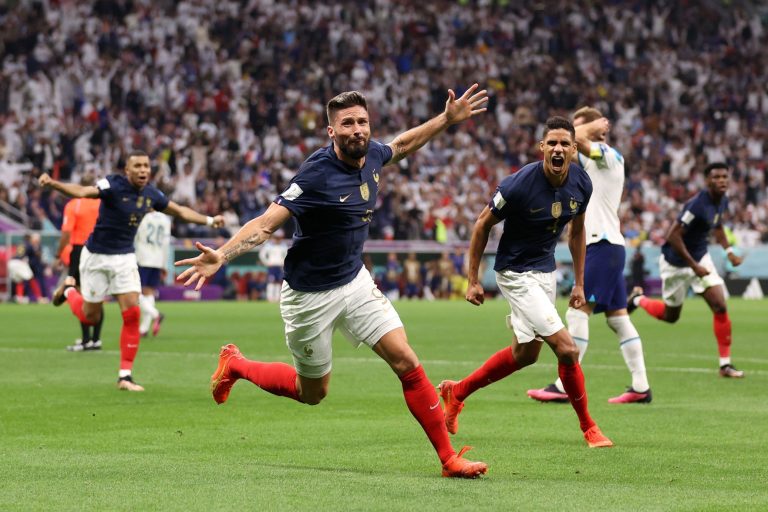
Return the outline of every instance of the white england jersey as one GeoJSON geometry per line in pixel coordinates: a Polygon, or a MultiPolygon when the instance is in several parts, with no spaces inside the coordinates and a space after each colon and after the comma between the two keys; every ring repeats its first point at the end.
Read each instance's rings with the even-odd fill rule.
{"type": "Polygon", "coordinates": [[[288,250],[286,244],[282,242],[276,243],[268,240],[259,252],[259,256],[263,264],[268,267],[282,267],[288,250]]]}
{"type": "Polygon", "coordinates": [[[138,265],[143,267],[158,268],[165,268],[167,265],[170,247],[171,227],[171,217],[158,211],[154,211],[146,214],[139,225],[135,239],[135,250],[138,265]]]}
{"type": "Polygon", "coordinates": [[[579,163],[588,174],[593,184],[593,192],[585,213],[586,245],[605,240],[614,245],[625,245],[625,241],[621,231],[618,213],[624,186],[625,176],[624,159],[618,151],[605,143],[592,142],[589,158],[578,152],[579,163]]]}

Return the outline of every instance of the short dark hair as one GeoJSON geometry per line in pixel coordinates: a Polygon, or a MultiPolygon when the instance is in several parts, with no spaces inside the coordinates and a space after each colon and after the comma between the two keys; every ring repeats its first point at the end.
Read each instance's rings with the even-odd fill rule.
{"type": "Polygon", "coordinates": [[[705,167],[705,168],[703,172],[705,177],[709,177],[710,174],[712,170],[718,169],[722,169],[729,170],[729,165],[723,162],[714,162],[709,164],[705,167]]]}
{"type": "Polygon", "coordinates": [[[559,116],[554,116],[547,119],[543,136],[544,139],[550,131],[557,129],[564,129],[570,132],[572,139],[575,139],[575,129],[572,123],[567,119],[563,117],[559,116]]]}
{"type": "Polygon", "coordinates": [[[347,91],[336,96],[329,101],[327,105],[327,114],[328,122],[330,125],[337,111],[355,106],[362,106],[367,112],[367,102],[365,97],[360,91],[347,91]]]}
{"type": "Polygon", "coordinates": [[[146,151],[138,149],[134,149],[129,152],[125,157],[126,162],[128,160],[133,157],[149,157],[149,155],[146,151]]]}
{"type": "Polygon", "coordinates": [[[123,156],[122,155],[118,161],[117,169],[125,169],[130,158],[135,157],[149,157],[149,154],[143,150],[139,149],[134,149],[129,152],[123,156]]]}

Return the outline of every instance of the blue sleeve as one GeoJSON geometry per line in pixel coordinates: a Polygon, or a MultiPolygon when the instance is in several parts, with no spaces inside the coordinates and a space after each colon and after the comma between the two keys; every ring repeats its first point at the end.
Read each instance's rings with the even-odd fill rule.
{"type": "Polygon", "coordinates": [[[116,186],[118,186],[117,177],[116,175],[110,175],[106,177],[98,180],[96,184],[99,192],[99,196],[98,197],[106,202],[110,202],[114,196],[114,191],[116,186]]]}
{"type": "Polygon", "coordinates": [[[164,211],[168,207],[169,201],[166,195],[157,188],[153,187],[151,195],[152,204],[152,208],[158,211],[164,211]]]}
{"type": "Polygon", "coordinates": [[[376,141],[371,141],[370,145],[369,154],[371,150],[376,150],[381,161],[382,166],[386,165],[391,159],[393,154],[392,148],[386,144],[382,144],[376,141]]]}
{"type": "Polygon", "coordinates": [[[305,163],[291,181],[289,187],[274,200],[275,203],[285,207],[295,216],[301,215],[323,203],[321,193],[325,188],[325,175],[320,167],[309,162],[309,164],[305,163]]]}
{"type": "Polygon", "coordinates": [[[513,210],[513,205],[520,202],[517,196],[518,189],[515,185],[515,181],[511,177],[507,177],[498,186],[494,195],[488,205],[493,215],[500,219],[504,219],[508,217],[513,210]]]}
{"type": "Polygon", "coordinates": [[[694,219],[705,217],[705,212],[703,209],[699,200],[700,196],[696,196],[695,198],[686,204],[676,219],[685,226],[689,226],[694,219]]]}
{"type": "Polygon", "coordinates": [[[584,191],[584,200],[579,211],[579,215],[585,213],[593,192],[593,185],[589,176],[585,171],[582,171],[584,174],[583,193],[584,191]]]}

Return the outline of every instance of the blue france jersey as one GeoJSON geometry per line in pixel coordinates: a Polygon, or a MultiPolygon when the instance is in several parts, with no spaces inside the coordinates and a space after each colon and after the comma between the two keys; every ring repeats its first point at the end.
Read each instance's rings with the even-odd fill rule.
{"type": "Polygon", "coordinates": [[[494,216],[504,221],[504,230],[499,243],[494,267],[496,271],[511,270],[515,272],[537,271],[550,272],[555,270],[554,252],[556,244],[566,224],[576,216],[585,212],[592,193],[592,184],[586,172],[576,164],[570,164],[567,178],[562,187],[554,187],[546,180],[543,169],[543,162],[539,161],[525,166],[516,173],[504,179],[498,187],[489,207],[494,216]]]}
{"type": "Polygon", "coordinates": [[[303,163],[287,190],[275,199],[276,203],[289,209],[297,221],[297,229],[284,263],[285,279],[293,289],[301,291],[322,291],[332,289],[351,282],[363,266],[362,257],[363,245],[367,238],[376,200],[382,168],[392,157],[391,147],[371,140],[364,167],[360,169],[352,168],[337,158],[332,145],[316,151],[303,163]]]}
{"type": "Polygon", "coordinates": [[[140,223],[146,212],[151,208],[161,212],[167,208],[169,201],[165,195],[153,186],[149,184],[139,190],[132,185],[124,175],[111,175],[98,181],[96,185],[99,190],[99,197],[101,201],[98,218],[94,229],[86,243],[88,250],[93,253],[104,254],[124,254],[134,252],[134,239],[140,223]]]}
{"type": "MultiPolygon", "coordinates": [[[[677,219],[684,226],[682,238],[685,246],[692,258],[698,262],[707,253],[709,234],[712,229],[721,225],[723,213],[727,210],[728,202],[727,198],[723,196],[718,204],[714,203],[708,191],[702,191],[687,202],[677,219]]],[[[665,242],[662,248],[662,252],[667,262],[678,267],[688,267],[688,265],[669,243],[665,242]]]]}

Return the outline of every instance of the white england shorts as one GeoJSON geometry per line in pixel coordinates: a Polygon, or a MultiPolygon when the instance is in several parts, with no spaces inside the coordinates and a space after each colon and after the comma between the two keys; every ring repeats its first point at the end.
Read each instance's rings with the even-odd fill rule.
{"type": "Polygon", "coordinates": [[[141,287],[136,258],[134,253],[112,255],[91,253],[87,248],[83,246],[79,267],[81,279],[81,294],[86,302],[96,303],[104,301],[106,296],[134,292],[140,293],[141,287]]]}
{"type": "Polygon", "coordinates": [[[663,253],[659,258],[659,262],[660,276],[662,280],[662,296],[665,303],[673,308],[682,305],[690,286],[696,294],[701,294],[708,288],[719,285],[723,285],[725,283],[719,275],[709,254],[705,254],[698,263],[708,270],[709,274],[701,278],[696,275],[692,268],[688,267],[679,267],[672,265],[665,259],[663,253]]]}
{"type": "Polygon", "coordinates": [[[530,271],[519,273],[507,270],[496,273],[496,280],[502,294],[510,304],[511,312],[507,319],[507,326],[515,332],[518,343],[527,343],[534,339],[537,335],[546,337],[554,334],[565,327],[555,307],[556,287],[556,277],[554,272],[548,273],[537,271],[530,271]]]}
{"type": "Polygon", "coordinates": [[[282,286],[280,308],[285,327],[286,343],[291,351],[298,374],[308,378],[321,378],[332,370],[332,334],[338,327],[353,346],[358,347],[363,343],[372,348],[386,333],[403,326],[402,321],[389,300],[376,286],[368,271],[363,267],[353,281],[335,289],[319,292],[305,292],[293,290],[285,281],[282,286]]]}

